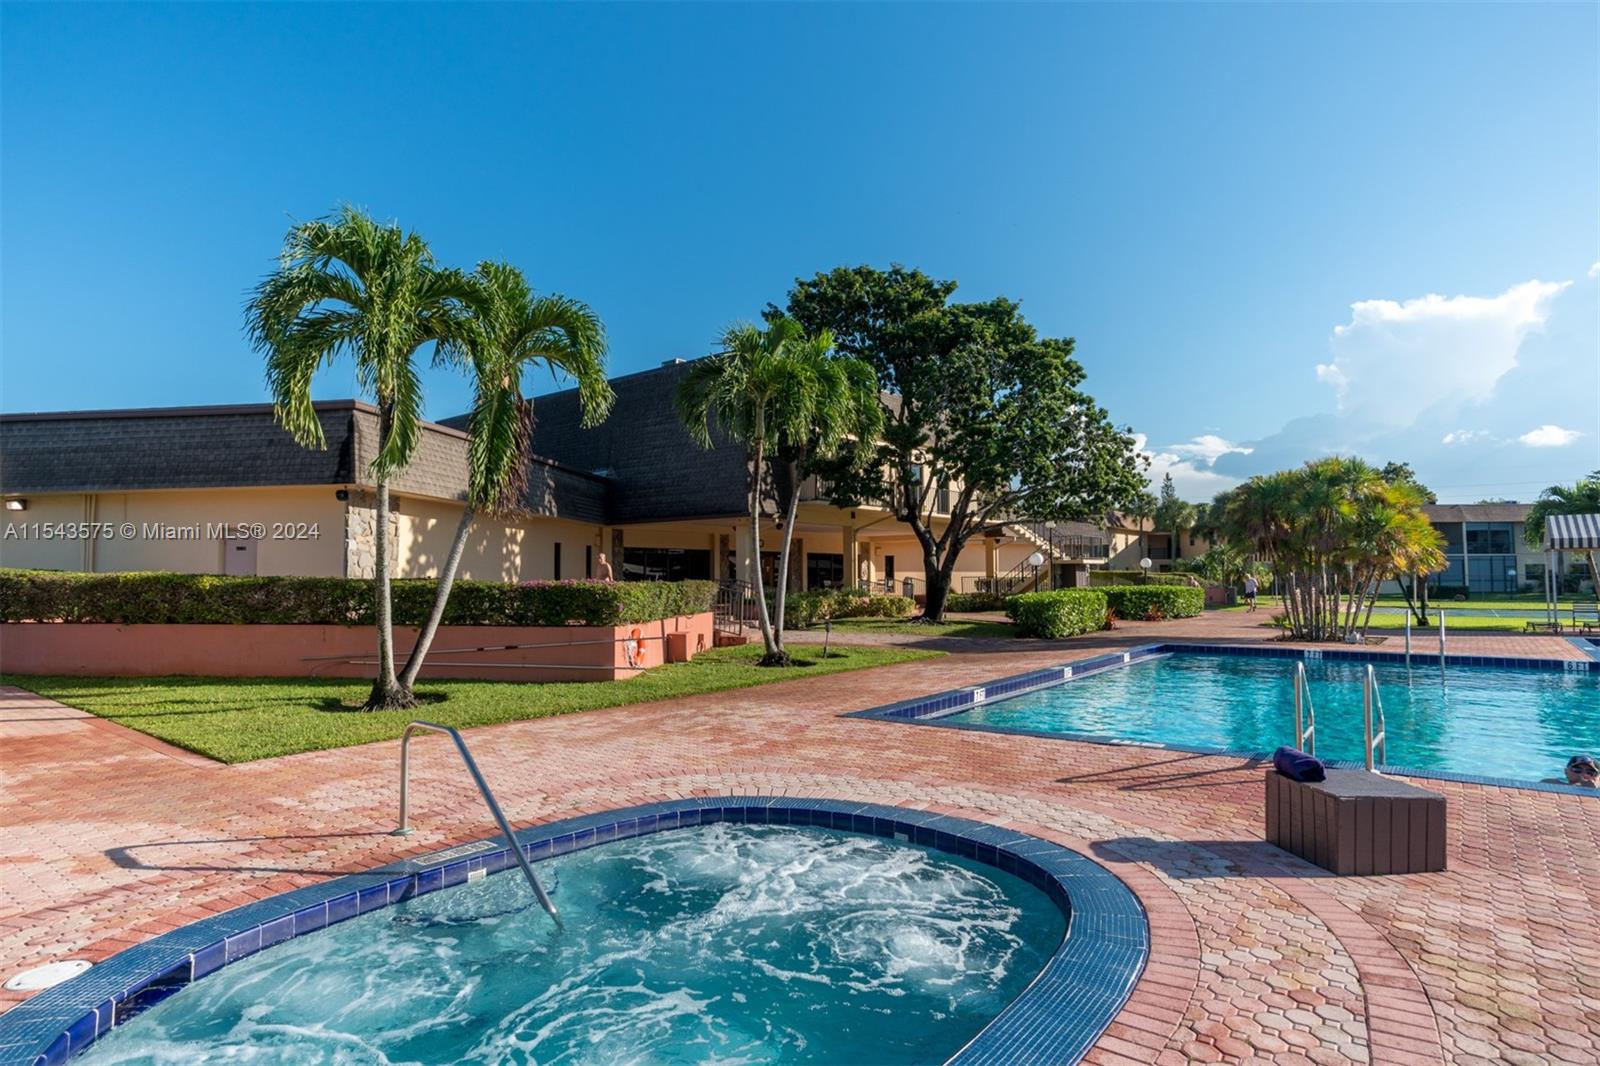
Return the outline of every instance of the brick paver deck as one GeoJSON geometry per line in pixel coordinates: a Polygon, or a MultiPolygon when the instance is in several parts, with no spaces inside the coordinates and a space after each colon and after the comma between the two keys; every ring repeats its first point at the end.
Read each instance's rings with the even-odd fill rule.
{"type": "MultiPolygon", "coordinates": [[[[1094,1063],[1600,1063],[1600,799],[1433,781],[1450,798],[1450,872],[1396,877],[1332,878],[1261,842],[1262,769],[1232,759],[840,718],[847,711],[1156,639],[1262,640],[1255,618],[1216,613],[1183,623],[1125,624],[1117,632],[1050,645],[968,641],[946,659],[472,731],[470,743],[513,823],[521,825],[639,802],[698,794],[755,793],[847,798],[943,810],[1031,831],[1077,849],[1112,868],[1139,894],[1152,918],[1153,958],[1132,999],[1090,1056],[1094,1063]]],[[[0,690],[0,978],[59,956],[95,959],[203,916],[313,881],[490,834],[484,812],[441,739],[418,739],[413,758],[413,837],[394,838],[396,742],[225,767],[17,690],[0,690]]],[[[1549,637],[1451,636],[1453,651],[1577,658],[1571,644],[1549,637]]]]}

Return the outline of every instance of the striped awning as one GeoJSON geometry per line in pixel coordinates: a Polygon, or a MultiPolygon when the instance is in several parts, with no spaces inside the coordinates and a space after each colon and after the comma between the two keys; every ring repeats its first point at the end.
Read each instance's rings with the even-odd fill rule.
{"type": "Polygon", "coordinates": [[[1600,550],[1600,514],[1580,514],[1576,515],[1551,515],[1546,518],[1543,546],[1544,550],[1600,550]]]}

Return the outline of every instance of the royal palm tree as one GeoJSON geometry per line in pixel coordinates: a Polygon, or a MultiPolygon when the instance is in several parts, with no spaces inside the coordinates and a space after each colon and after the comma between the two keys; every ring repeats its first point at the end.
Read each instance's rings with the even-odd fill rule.
{"type": "Polygon", "coordinates": [[[474,384],[473,404],[468,421],[468,491],[456,532],[438,578],[434,603],[398,680],[403,691],[410,694],[443,616],[476,515],[516,509],[526,477],[534,404],[522,395],[523,372],[537,363],[547,366],[555,376],[573,379],[577,383],[583,426],[593,426],[606,416],[615,397],[604,371],[605,337],[602,322],[586,305],[559,295],[536,295],[519,269],[505,263],[482,262],[476,267],[465,303],[469,320],[461,340],[448,348],[447,357],[470,373],[474,384]]]}
{"type": "Polygon", "coordinates": [[[378,673],[366,709],[409,707],[413,701],[399,685],[395,672],[390,591],[389,485],[392,477],[409,463],[419,439],[423,391],[414,358],[425,345],[452,345],[463,338],[463,302],[472,289],[463,273],[438,267],[422,237],[348,206],[331,217],[296,225],[287,234],[278,269],[259,284],[246,308],[247,328],[254,347],[265,355],[276,420],[304,447],[327,447],[311,395],[314,373],[344,355],[354,359],[357,384],[378,408],[378,448],[369,469],[376,487],[375,611],[379,640],[378,673]]]}
{"type": "Polygon", "coordinates": [[[785,517],[773,617],[768,610],[761,566],[761,515],[774,462],[794,463],[799,471],[809,459],[831,456],[847,437],[876,436],[879,422],[876,374],[861,361],[830,354],[834,339],[826,330],[809,339],[796,321],[779,316],[764,330],[746,323],[729,329],[722,338],[722,353],[694,362],[676,390],[675,401],[682,422],[702,447],[713,446],[713,427],[746,446],[750,470],[748,501],[755,561],[754,580],[757,616],[765,647],[761,665],[785,665],[791,660],[783,645],[783,617],[788,560],[798,502],[798,479],[793,476],[783,504],[785,517]]]}

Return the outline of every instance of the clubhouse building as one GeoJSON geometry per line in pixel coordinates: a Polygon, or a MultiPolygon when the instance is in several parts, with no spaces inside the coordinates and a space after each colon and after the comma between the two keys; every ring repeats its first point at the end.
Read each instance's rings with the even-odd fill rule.
{"type": "MultiPolygon", "coordinates": [[[[368,577],[374,570],[375,494],[368,470],[378,444],[377,412],[369,404],[347,400],[317,403],[327,449],[303,449],[274,421],[269,404],[0,415],[0,491],[6,507],[0,566],[98,572],[163,570],[194,573],[368,577]]],[[[672,393],[689,364],[676,359],[652,370],[613,379],[617,402],[605,423],[583,428],[575,389],[538,397],[527,487],[513,514],[478,517],[462,566],[463,578],[518,582],[590,577],[602,551],[622,579],[751,578],[754,565],[776,578],[776,519],[762,522],[763,550],[757,560],[746,514],[748,464],[742,445],[723,440],[706,449],[693,442],[674,411],[672,393]]],[[[922,549],[908,528],[881,507],[833,507],[813,482],[803,485],[788,579],[791,588],[813,589],[867,584],[920,594],[923,582],[922,549]]],[[[425,424],[413,461],[390,484],[396,577],[433,577],[453,538],[467,487],[465,418],[425,424]]],[[[1080,523],[996,525],[971,541],[958,562],[954,586],[959,592],[1025,569],[1035,554],[1048,560],[1043,568],[1088,569],[1149,550],[1149,533],[1080,523]]],[[[937,526],[947,489],[934,501],[937,526]]]]}

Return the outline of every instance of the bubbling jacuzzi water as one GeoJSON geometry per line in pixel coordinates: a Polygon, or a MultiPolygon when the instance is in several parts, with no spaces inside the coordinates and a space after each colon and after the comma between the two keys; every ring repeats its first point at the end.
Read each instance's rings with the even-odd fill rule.
{"type": "Polygon", "coordinates": [[[717,824],[610,843],[538,865],[565,917],[565,930],[554,930],[515,870],[411,901],[275,947],[216,973],[120,1027],[90,1049],[85,1061],[96,1063],[584,1063],[939,1062],[960,1048],[1028,985],[1062,941],[1066,922],[1058,906],[1036,887],[994,868],[898,841],[806,828],[717,824]]]}

